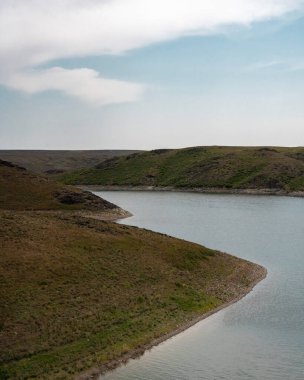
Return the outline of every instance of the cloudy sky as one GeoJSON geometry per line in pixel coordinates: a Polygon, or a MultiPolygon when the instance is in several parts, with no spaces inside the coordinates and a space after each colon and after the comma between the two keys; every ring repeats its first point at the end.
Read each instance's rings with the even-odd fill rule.
{"type": "Polygon", "coordinates": [[[277,145],[296,146],[304,144],[304,0],[31,0],[0,0],[0,149],[146,149],[200,145],[277,145]]]}

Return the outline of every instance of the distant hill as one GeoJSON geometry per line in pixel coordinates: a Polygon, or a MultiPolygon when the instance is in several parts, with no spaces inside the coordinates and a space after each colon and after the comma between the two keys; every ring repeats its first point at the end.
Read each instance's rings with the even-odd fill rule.
{"type": "Polygon", "coordinates": [[[72,184],[93,185],[142,186],[185,188],[189,189],[193,188],[238,189],[269,189],[289,191],[304,191],[304,148],[256,147],[216,147],[194,147],[182,149],[162,149],[132,154],[128,156],[114,158],[104,161],[90,169],[84,169],[63,175],[62,180],[66,183],[72,184]]]}
{"type": "Polygon", "coordinates": [[[82,210],[103,211],[113,209],[117,207],[111,203],[104,200],[90,193],[73,187],[60,184],[46,177],[29,172],[24,168],[13,164],[7,161],[0,160],[0,209],[21,210],[82,210]]]}
{"type": "Polygon", "coordinates": [[[50,174],[56,174],[67,171],[76,170],[83,168],[91,167],[107,159],[117,156],[132,154],[139,151],[133,150],[0,150],[0,159],[12,162],[34,172],[50,174]]]}

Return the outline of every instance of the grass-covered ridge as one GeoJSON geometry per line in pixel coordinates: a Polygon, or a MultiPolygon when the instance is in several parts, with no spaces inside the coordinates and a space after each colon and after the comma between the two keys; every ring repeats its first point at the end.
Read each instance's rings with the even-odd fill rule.
{"type": "Polygon", "coordinates": [[[102,211],[114,209],[116,206],[90,193],[70,186],[66,186],[58,183],[53,180],[43,176],[32,173],[21,167],[6,161],[0,160],[0,209],[21,210],[89,210],[102,211]]]}
{"type": "Polygon", "coordinates": [[[304,191],[304,148],[250,147],[194,147],[190,148],[169,150],[165,149],[133,154],[128,156],[118,157],[103,162],[91,169],[85,169],[65,174],[61,178],[64,182],[69,184],[127,186],[147,186],[185,188],[252,189],[270,189],[283,190],[287,192],[294,191],[304,191]]]}

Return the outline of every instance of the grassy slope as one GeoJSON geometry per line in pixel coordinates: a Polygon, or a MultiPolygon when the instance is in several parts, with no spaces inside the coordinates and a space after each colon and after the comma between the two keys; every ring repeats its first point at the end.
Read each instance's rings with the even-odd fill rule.
{"type": "Polygon", "coordinates": [[[0,316],[0,359],[2,363],[2,378],[24,379],[31,377],[59,379],[72,377],[72,373],[81,371],[97,363],[104,362],[173,329],[180,323],[234,298],[255,280],[254,265],[239,259],[210,250],[201,246],[145,230],[68,215],[47,215],[43,213],[2,211],[0,227],[1,244],[0,267],[0,316]]]}
{"type": "Polygon", "coordinates": [[[99,210],[103,210],[115,208],[116,206],[110,203],[92,195],[91,193],[85,192],[73,187],[65,186],[45,177],[31,173],[26,170],[5,161],[0,160],[0,209],[29,210],[80,210],[84,209],[99,210]]]}
{"type": "Polygon", "coordinates": [[[240,259],[210,250],[201,246],[145,230],[81,217],[70,211],[75,209],[74,205],[62,204],[53,195],[58,191],[67,197],[84,197],[85,202],[76,205],[85,209],[108,209],[115,206],[102,201],[98,205],[85,193],[61,185],[0,160],[0,379],[66,379],[73,378],[73,374],[117,357],[158,337],[197,316],[245,293],[263,272],[262,268],[240,259]]]}
{"type": "Polygon", "coordinates": [[[91,167],[107,159],[117,156],[130,154],[137,151],[131,150],[73,150],[72,151],[66,150],[0,150],[0,158],[4,160],[12,162],[34,172],[43,173],[50,172],[51,175],[54,172],[77,170],[83,168],[91,167]]]}
{"type": "Polygon", "coordinates": [[[65,183],[91,185],[115,185],[172,186],[180,188],[192,188],[197,187],[239,189],[259,189],[268,188],[289,191],[304,190],[304,148],[258,148],[236,147],[195,147],[175,150],[159,150],[141,153],[109,160],[102,163],[94,168],[63,174],[62,179],[65,183]]]}

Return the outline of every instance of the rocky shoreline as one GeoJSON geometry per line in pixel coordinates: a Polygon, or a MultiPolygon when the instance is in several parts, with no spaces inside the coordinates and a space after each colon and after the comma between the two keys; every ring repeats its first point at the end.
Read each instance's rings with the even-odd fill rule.
{"type": "Polygon", "coordinates": [[[238,296],[210,311],[185,322],[172,331],[146,344],[141,345],[135,349],[128,352],[119,358],[108,362],[99,367],[93,368],[75,377],[75,380],[96,380],[107,372],[111,371],[121,366],[126,364],[129,360],[138,358],[144,354],[148,350],[149,350],[163,342],[177,335],[201,321],[229,306],[237,302],[250,293],[257,284],[266,278],[267,274],[267,269],[255,263],[256,267],[253,280],[245,290],[241,292],[238,296]]]}
{"type": "Polygon", "coordinates": [[[267,188],[263,189],[239,189],[217,188],[204,188],[200,187],[194,188],[181,188],[171,187],[143,186],[128,186],[106,185],[83,185],[77,187],[84,190],[95,191],[154,191],[177,192],[202,193],[209,194],[227,194],[250,195],[262,195],[281,196],[300,197],[304,197],[304,192],[300,191],[288,192],[284,190],[267,188]]]}

